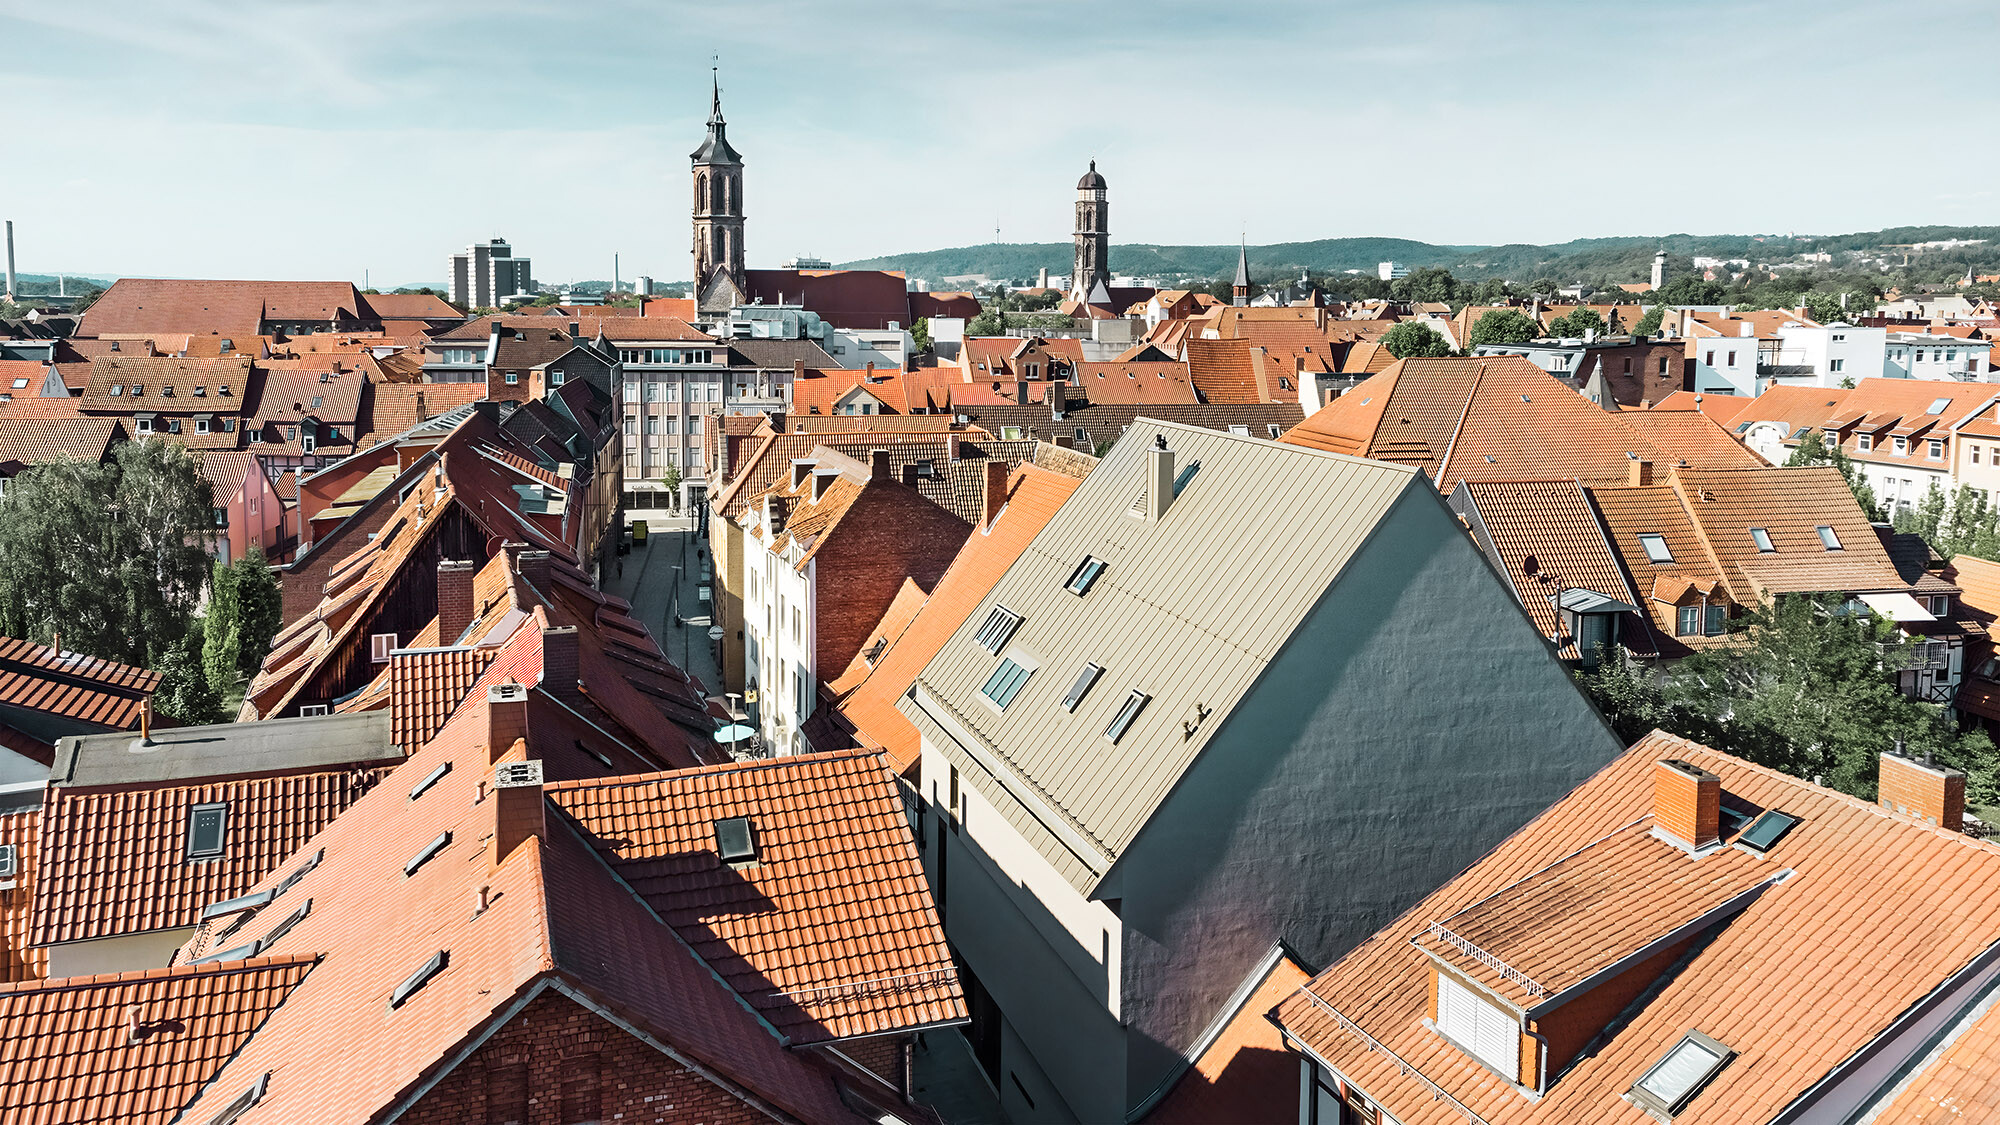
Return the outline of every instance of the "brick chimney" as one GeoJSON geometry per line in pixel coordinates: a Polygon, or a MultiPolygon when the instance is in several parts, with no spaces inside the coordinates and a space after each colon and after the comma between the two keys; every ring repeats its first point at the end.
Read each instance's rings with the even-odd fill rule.
{"type": "Polygon", "coordinates": [[[1025,380],[1017,380],[1015,384],[1015,403],[1022,406],[1029,405],[1031,401],[1030,396],[1029,383],[1025,380]]]}
{"type": "Polygon", "coordinates": [[[805,370],[805,366],[803,360],[795,360],[793,367],[793,376],[795,385],[803,381],[805,370]]]}
{"type": "Polygon", "coordinates": [[[1878,791],[1880,806],[1952,831],[1962,831],[1967,777],[1961,771],[1936,766],[1892,752],[1881,755],[1878,791]]]}
{"type": "Polygon", "coordinates": [[[550,626],[541,630],[543,654],[542,688],[571,707],[580,703],[579,680],[579,646],[578,631],[575,626],[550,626]]]}
{"type": "Polygon", "coordinates": [[[440,645],[454,646],[473,620],[476,610],[473,591],[475,567],[470,560],[443,560],[438,563],[436,579],[440,645]]]}
{"type": "Polygon", "coordinates": [[[1699,849],[1719,843],[1721,786],[1719,777],[1685,761],[1674,759],[1656,761],[1654,773],[1654,814],[1657,828],[1684,845],[1699,849]]]}
{"type": "Polygon", "coordinates": [[[902,465],[900,473],[901,483],[907,487],[916,488],[919,482],[918,467],[913,463],[902,465]]]}
{"type": "Polygon", "coordinates": [[[494,831],[492,839],[492,862],[495,867],[502,863],[519,847],[544,837],[546,829],[542,760],[528,756],[525,748],[508,753],[495,763],[492,784],[494,831]]]}
{"type": "Polygon", "coordinates": [[[870,482],[887,482],[893,479],[890,468],[890,450],[878,448],[869,450],[870,466],[870,482]]]}
{"type": "Polygon", "coordinates": [[[1633,487],[1650,486],[1653,482],[1653,463],[1646,459],[1628,460],[1628,485],[1633,487]]]}
{"type": "Polygon", "coordinates": [[[984,476],[982,529],[990,529],[1006,502],[1008,480],[1011,470],[1004,460],[994,458],[984,462],[984,476]]]}
{"type": "Polygon", "coordinates": [[[1052,420],[1062,420],[1067,412],[1067,380],[1058,379],[1051,382],[1047,390],[1047,400],[1051,410],[1052,420]]]}
{"type": "Polygon", "coordinates": [[[551,562],[550,552],[543,550],[525,550],[520,552],[516,559],[516,565],[520,576],[538,590],[548,590],[551,562]]]}
{"type": "Polygon", "coordinates": [[[528,694],[526,686],[516,683],[506,683],[488,687],[486,694],[489,762],[497,761],[507,753],[517,739],[524,739],[528,736],[527,703],[528,694]]]}

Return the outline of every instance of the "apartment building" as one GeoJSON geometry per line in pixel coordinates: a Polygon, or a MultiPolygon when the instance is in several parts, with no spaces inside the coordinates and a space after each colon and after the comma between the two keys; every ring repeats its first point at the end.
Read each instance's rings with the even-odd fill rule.
{"type": "Polygon", "coordinates": [[[530,258],[514,256],[509,241],[496,237],[487,242],[470,244],[465,252],[451,255],[448,261],[448,289],[450,301],[467,309],[497,307],[502,301],[515,296],[533,296],[535,292],[530,258]]]}
{"type": "Polygon", "coordinates": [[[705,498],[708,488],[704,430],[725,408],[732,385],[728,347],[673,317],[601,319],[597,332],[598,347],[619,359],[623,383],[623,451],[628,504],[642,508],[689,506],[705,498]],[[678,479],[671,491],[666,484],[678,479]]]}

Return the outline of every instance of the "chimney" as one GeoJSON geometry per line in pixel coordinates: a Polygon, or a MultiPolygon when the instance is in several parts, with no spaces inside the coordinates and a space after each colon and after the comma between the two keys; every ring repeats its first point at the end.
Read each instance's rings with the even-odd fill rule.
{"type": "Polygon", "coordinates": [[[784,531],[788,507],[786,498],[775,494],[767,494],[764,499],[764,520],[768,536],[774,537],[784,531]]]}
{"type": "Polygon", "coordinates": [[[901,466],[901,483],[907,487],[916,488],[919,480],[917,465],[913,463],[901,466]]]}
{"type": "Polygon", "coordinates": [[[888,449],[870,449],[870,482],[886,482],[892,480],[890,468],[890,454],[888,449]]]}
{"type": "Polygon", "coordinates": [[[804,377],[805,367],[803,360],[794,360],[793,373],[794,384],[802,383],[804,377]]]}
{"type": "Polygon", "coordinates": [[[1008,481],[1010,469],[1006,461],[993,457],[984,463],[983,517],[981,527],[990,530],[1006,502],[1008,481]]]}
{"type": "Polygon", "coordinates": [[[1146,479],[1147,509],[1146,515],[1148,522],[1156,522],[1162,518],[1173,498],[1173,487],[1175,476],[1175,463],[1173,451],[1168,447],[1164,435],[1156,435],[1155,445],[1146,451],[1148,471],[1146,479]]]}
{"type": "Polygon", "coordinates": [[[1030,404],[1029,389],[1029,383],[1025,380],[1017,380],[1015,384],[1015,404],[1024,406],[1030,404]]]}
{"type": "Polygon", "coordinates": [[[543,762],[528,755],[524,752],[510,752],[494,764],[494,775],[492,783],[494,826],[492,845],[492,862],[496,866],[502,863],[520,846],[542,838],[546,831],[545,806],[543,792],[543,762]]]}
{"type": "Polygon", "coordinates": [[[496,762],[509,751],[515,741],[528,738],[527,707],[527,687],[518,683],[510,682],[489,687],[486,692],[488,729],[487,742],[490,762],[496,762]]]}
{"type": "Polygon", "coordinates": [[[580,319],[571,319],[568,323],[569,336],[573,339],[580,338],[580,319]]]}
{"type": "Polygon", "coordinates": [[[802,487],[811,474],[815,464],[815,460],[808,458],[791,459],[790,489],[795,491],[802,487]]]}
{"type": "Polygon", "coordinates": [[[1051,410],[1052,420],[1063,420],[1067,411],[1067,381],[1058,379],[1051,382],[1047,390],[1047,400],[1051,410]]]}
{"type": "Polygon", "coordinates": [[[1628,461],[1628,485],[1635,487],[1650,486],[1653,482],[1653,463],[1646,459],[1636,459],[1628,461]]]}
{"type": "Polygon", "coordinates": [[[1952,831],[1962,831],[1967,776],[1961,771],[1939,767],[1892,752],[1881,755],[1878,790],[1880,806],[1952,831]]]}
{"type": "Polygon", "coordinates": [[[441,560],[437,568],[437,610],[440,645],[454,645],[473,621],[475,613],[473,586],[475,567],[470,560],[441,560]]]}
{"type": "Polygon", "coordinates": [[[153,744],[152,736],[153,702],[151,695],[142,698],[140,710],[140,745],[149,746],[153,744]]]}
{"type": "Polygon", "coordinates": [[[1719,843],[1721,785],[1719,777],[1685,761],[1674,759],[1664,759],[1657,762],[1654,771],[1654,813],[1657,829],[1680,843],[1695,849],[1700,849],[1719,843]]]}
{"type": "Polygon", "coordinates": [[[961,452],[960,447],[961,435],[957,433],[948,433],[946,437],[948,461],[955,462],[961,459],[961,452]]]}
{"type": "Polygon", "coordinates": [[[11,303],[16,297],[16,274],[15,253],[12,220],[7,220],[5,224],[6,230],[6,297],[11,303]]]}
{"type": "Polygon", "coordinates": [[[517,570],[521,577],[538,591],[547,591],[550,576],[551,556],[547,550],[522,550],[516,558],[517,570]]]}
{"type": "Polygon", "coordinates": [[[579,679],[579,644],[578,631],[575,626],[549,626],[541,630],[543,654],[542,688],[563,702],[572,706],[580,702],[579,679]]]}

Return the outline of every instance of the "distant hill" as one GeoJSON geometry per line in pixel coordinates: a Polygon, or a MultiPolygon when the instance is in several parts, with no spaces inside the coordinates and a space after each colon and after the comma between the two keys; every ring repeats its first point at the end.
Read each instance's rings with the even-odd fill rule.
{"type": "MultiPolygon", "coordinates": [[[[1601,276],[1639,281],[1649,276],[1652,257],[1662,247],[1675,256],[1704,256],[1780,262],[1805,252],[1825,251],[1840,257],[1846,250],[1894,255],[1892,248],[1941,240],[1986,239],[1989,245],[1954,249],[1951,256],[2000,265],[2000,227],[1931,227],[1926,226],[1837,235],[1672,235],[1585,239],[1552,245],[1453,246],[1390,238],[1342,238],[1252,246],[1247,251],[1253,273],[1261,282],[1294,274],[1303,269],[1318,274],[1375,269],[1379,262],[1394,261],[1409,267],[1442,266],[1467,279],[1502,278],[1519,281],[1551,278],[1562,281],[1601,276]]],[[[890,255],[842,263],[842,268],[899,270],[937,283],[952,277],[978,276],[1017,281],[1033,279],[1040,268],[1064,275],[1072,268],[1072,245],[1066,242],[1034,244],[1000,243],[890,255]]],[[[1220,277],[1234,271],[1238,247],[1123,244],[1113,240],[1111,267],[1120,273],[1137,276],[1220,277]]]]}
{"type": "MultiPolygon", "coordinates": [[[[53,294],[58,291],[59,280],[56,275],[17,273],[17,284],[23,294],[53,294]]],[[[65,275],[60,280],[61,287],[72,294],[78,291],[79,286],[88,285],[107,289],[112,283],[112,278],[65,275]]]]}

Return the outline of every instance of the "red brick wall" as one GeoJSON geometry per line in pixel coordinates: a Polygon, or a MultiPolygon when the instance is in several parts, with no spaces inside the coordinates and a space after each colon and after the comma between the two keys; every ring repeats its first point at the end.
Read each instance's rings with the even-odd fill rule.
{"type": "Polygon", "coordinates": [[[1720,778],[1691,766],[1679,767],[1661,762],[1654,766],[1656,823],[1659,827],[1685,843],[1702,846],[1715,842],[1719,837],[1720,778]]]}
{"type": "Polygon", "coordinates": [[[1965,775],[1959,771],[1927,766],[1910,759],[1884,753],[1881,757],[1878,792],[1881,806],[1955,831],[1962,828],[1965,803],[1965,775]]]}
{"type": "Polygon", "coordinates": [[[871,483],[816,555],[816,587],[814,593],[815,666],[821,679],[836,678],[862,649],[907,576],[930,592],[972,532],[969,525],[901,483],[871,483]]]}
{"type": "Polygon", "coordinates": [[[1686,388],[1686,359],[1684,346],[1677,342],[1609,348],[1590,352],[1578,373],[1579,382],[1589,376],[1593,360],[1602,366],[1605,384],[1618,404],[1628,407],[1657,404],[1670,393],[1686,388]],[[1632,369],[1629,373],[1624,370],[1629,358],[1632,369]],[[1663,373],[1660,369],[1662,359],[1667,367],[1663,373]]]}
{"type": "Polygon", "coordinates": [[[860,1066],[885,1081],[899,1093],[907,1094],[907,1051],[914,1038],[908,1035],[882,1036],[849,1042],[836,1043],[831,1046],[860,1066]]]}
{"type": "Polygon", "coordinates": [[[574,1125],[578,1122],[615,1121],[623,1125],[753,1125],[768,1125],[769,1117],[564,996],[550,991],[533,1001],[399,1119],[409,1125],[574,1125]]]}
{"type": "MultiPolygon", "coordinates": [[[[1679,942],[1529,1024],[1531,1031],[1540,1035],[1547,1045],[1546,1059],[1541,1063],[1551,1075],[1569,1062],[1604,1028],[1688,949],[1690,942],[1679,942]]],[[[1528,1053],[1530,1046],[1539,1047],[1531,1036],[1524,1036],[1523,1084],[1536,1087],[1535,1056],[1528,1053]]]]}
{"type": "Polygon", "coordinates": [[[354,521],[343,526],[343,533],[339,539],[323,541],[323,547],[309,558],[286,569],[281,576],[283,625],[289,626],[316,607],[322,598],[330,570],[369,540],[369,535],[380,531],[397,507],[393,493],[372,511],[365,511],[354,521]]]}

